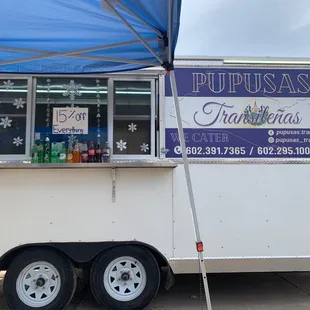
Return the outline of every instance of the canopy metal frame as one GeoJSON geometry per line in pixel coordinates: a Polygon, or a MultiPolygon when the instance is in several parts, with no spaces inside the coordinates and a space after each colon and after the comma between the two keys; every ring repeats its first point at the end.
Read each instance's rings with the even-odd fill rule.
{"type": "MultiPolygon", "coordinates": [[[[133,45],[138,44],[142,41],[139,40],[132,40],[134,41],[123,42],[114,44],[97,46],[89,48],[80,49],[66,52],[49,52],[37,50],[30,49],[18,48],[4,47],[0,46],[0,50],[5,51],[21,52],[25,53],[38,54],[40,55],[35,56],[5,61],[0,61],[0,66],[26,62],[31,61],[36,61],[44,59],[48,59],[56,57],[63,57],[67,56],[69,57],[109,61],[118,63],[139,64],[145,66],[158,66],[158,63],[148,62],[131,59],[126,59],[98,56],[84,55],[83,53],[110,49],[120,47],[133,45]]],[[[157,41],[159,38],[154,38],[145,40],[146,44],[150,41],[157,41]]]]}
{"type": "Polygon", "coordinates": [[[182,122],[177,88],[175,72],[172,54],[172,44],[171,40],[172,34],[172,19],[171,19],[173,4],[172,0],[167,0],[168,8],[168,29],[167,34],[163,34],[141,18],[129,8],[119,0],[114,0],[113,3],[109,0],[102,0],[102,9],[107,9],[112,13],[118,17],[137,39],[137,40],[101,46],[97,46],[90,48],[80,49],[67,52],[49,52],[29,49],[11,48],[0,46],[0,50],[37,54],[39,55],[24,58],[0,62],[0,66],[52,58],[59,57],[69,57],[89,59],[109,61],[118,63],[137,64],[147,67],[156,67],[160,65],[165,68],[170,77],[170,81],[174,102],[178,131],[182,153],[183,164],[184,168],[192,217],[194,229],[200,269],[203,280],[205,296],[208,310],[212,310],[211,300],[210,295],[203,252],[203,244],[201,238],[197,213],[192,184],[190,171],[186,148],[184,133],[182,122]],[[159,63],[129,59],[113,58],[109,57],[85,55],[84,53],[103,50],[130,45],[138,44],[140,43],[146,47],[159,63]],[[118,4],[126,11],[152,30],[156,36],[151,39],[144,39],[134,28],[115,8],[118,4]],[[162,59],[152,48],[148,43],[155,40],[163,40],[167,42],[166,47],[167,59],[162,59]],[[198,245],[202,247],[198,250],[198,245]]]}

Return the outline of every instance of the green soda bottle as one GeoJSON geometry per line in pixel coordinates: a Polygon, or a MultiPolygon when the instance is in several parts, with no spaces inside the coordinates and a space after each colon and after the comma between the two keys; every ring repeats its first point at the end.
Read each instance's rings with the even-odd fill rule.
{"type": "Polygon", "coordinates": [[[45,140],[44,151],[44,163],[50,163],[51,161],[51,151],[50,140],[47,136],[45,140]]]}
{"type": "Polygon", "coordinates": [[[58,148],[57,143],[53,142],[52,144],[51,153],[51,162],[54,163],[58,163],[59,161],[58,152],[58,148]]]}
{"type": "Polygon", "coordinates": [[[38,163],[43,163],[44,161],[44,149],[43,140],[40,140],[37,150],[38,152],[38,163]]]}
{"type": "Polygon", "coordinates": [[[38,153],[38,147],[36,141],[35,141],[32,147],[31,162],[35,164],[39,162],[38,153]]]}
{"type": "Polygon", "coordinates": [[[62,142],[61,144],[59,158],[59,163],[66,163],[67,155],[66,157],[67,153],[66,155],[67,152],[65,142],[62,142]]]}

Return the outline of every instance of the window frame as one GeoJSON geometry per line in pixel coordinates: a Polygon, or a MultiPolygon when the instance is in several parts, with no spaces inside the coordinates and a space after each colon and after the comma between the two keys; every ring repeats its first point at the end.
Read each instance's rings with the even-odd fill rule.
{"type": "Polygon", "coordinates": [[[33,80],[31,76],[6,75],[2,75],[4,76],[1,76],[1,80],[27,80],[27,102],[26,106],[27,108],[26,117],[26,121],[25,144],[25,153],[23,154],[18,155],[10,154],[0,155],[0,161],[26,161],[30,159],[31,142],[31,138],[32,116],[33,102],[32,93],[33,89],[32,84],[33,80]]]}
{"type": "Polygon", "coordinates": [[[156,106],[155,108],[156,101],[155,78],[137,77],[115,77],[109,78],[108,85],[108,141],[111,148],[111,158],[116,160],[137,159],[137,160],[155,158],[156,151],[155,150],[156,145],[155,143],[156,139],[155,135],[156,135],[155,121],[156,111],[156,106]],[[150,82],[151,88],[151,102],[150,125],[150,147],[151,151],[149,155],[137,154],[133,155],[123,154],[114,154],[114,146],[113,142],[114,132],[113,130],[114,126],[114,83],[119,81],[139,81],[150,82]]]}
{"type": "MultiPolygon", "coordinates": [[[[31,150],[34,143],[35,130],[36,112],[36,108],[37,104],[36,104],[37,79],[44,78],[51,78],[49,79],[55,78],[60,79],[62,78],[75,80],[83,78],[84,79],[95,79],[106,80],[107,82],[107,100],[106,98],[107,104],[107,109],[108,113],[107,114],[109,114],[108,98],[108,87],[109,77],[107,76],[101,75],[89,75],[86,77],[83,75],[60,75],[62,76],[56,75],[43,75],[41,76],[32,76],[33,80],[32,88],[33,94],[32,100],[33,104],[32,118],[31,129],[31,135],[30,144],[31,142],[30,150],[31,150]]],[[[109,116],[107,115],[107,130],[109,130],[109,116]]]]}
{"type": "Polygon", "coordinates": [[[107,79],[107,119],[108,141],[111,148],[111,160],[147,160],[162,157],[160,151],[159,147],[162,143],[162,135],[161,130],[162,124],[160,107],[156,108],[160,103],[162,89],[160,76],[157,72],[153,73],[142,72],[142,73],[117,74],[107,75],[109,74],[95,75],[66,75],[51,75],[45,74],[39,75],[3,75],[0,79],[23,80],[27,80],[27,107],[26,122],[25,145],[25,154],[21,155],[16,155],[10,154],[0,155],[0,162],[7,162],[22,161],[29,162],[31,159],[31,149],[34,143],[36,106],[36,98],[37,78],[70,78],[74,79],[85,78],[90,78],[107,79]],[[118,81],[143,81],[150,82],[151,88],[151,95],[150,134],[150,144],[151,150],[150,154],[145,155],[141,154],[130,155],[126,154],[114,154],[113,151],[114,147],[113,142],[114,130],[113,132],[114,114],[114,82],[118,81]],[[156,124],[156,116],[159,120],[160,124],[159,129],[155,128],[156,124]],[[157,97],[159,92],[159,99],[157,97]]]}

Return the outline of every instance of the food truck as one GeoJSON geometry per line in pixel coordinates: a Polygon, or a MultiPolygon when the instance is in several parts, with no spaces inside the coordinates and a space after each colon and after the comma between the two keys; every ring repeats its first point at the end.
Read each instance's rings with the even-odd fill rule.
{"type": "MultiPolygon", "coordinates": [[[[98,303],[110,309],[143,309],[155,298],[161,282],[168,288],[173,284],[174,274],[199,273],[199,266],[176,120],[172,93],[168,75],[161,67],[106,75],[0,75],[0,177],[1,217],[0,269],[6,271],[4,282],[4,295],[11,309],[62,309],[71,301],[77,286],[77,269],[88,271],[91,289],[98,303]]],[[[305,192],[309,173],[310,139],[310,71],[308,66],[277,62],[260,63],[256,64],[249,59],[239,63],[226,60],[188,58],[175,60],[175,71],[185,140],[202,239],[205,245],[205,264],[207,273],[291,271],[310,271],[309,210],[305,192]]]]}

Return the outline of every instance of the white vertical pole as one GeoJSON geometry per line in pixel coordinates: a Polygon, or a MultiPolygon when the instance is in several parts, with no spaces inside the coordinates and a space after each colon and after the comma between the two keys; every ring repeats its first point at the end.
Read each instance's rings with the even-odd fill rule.
{"type": "MultiPolygon", "coordinates": [[[[201,242],[199,227],[196,210],[194,197],[191,179],[189,168],[188,160],[186,151],[186,147],[181,116],[178,97],[178,93],[176,83],[175,73],[173,69],[170,72],[170,80],[175,109],[179,136],[181,146],[183,162],[188,191],[189,198],[193,221],[196,239],[196,244],[201,242]]],[[[198,250],[200,269],[202,274],[205,294],[207,305],[207,310],[212,310],[211,301],[208,284],[206,270],[204,262],[203,252],[198,250]]]]}

